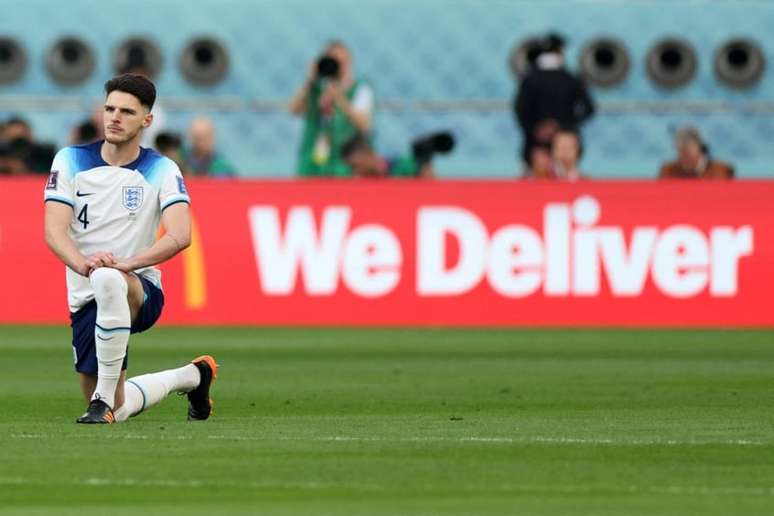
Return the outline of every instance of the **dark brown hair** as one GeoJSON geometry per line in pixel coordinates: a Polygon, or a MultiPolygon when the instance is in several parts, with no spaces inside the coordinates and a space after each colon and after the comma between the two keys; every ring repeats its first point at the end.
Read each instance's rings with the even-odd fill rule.
{"type": "Polygon", "coordinates": [[[368,138],[363,135],[358,133],[347,141],[344,144],[341,149],[341,155],[346,161],[353,153],[364,151],[369,152],[373,150],[368,138]]]}
{"type": "Polygon", "coordinates": [[[151,110],[154,104],[156,97],[156,90],[154,84],[147,78],[142,75],[130,73],[126,73],[115,77],[105,83],[105,91],[107,96],[114,91],[119,91],[133,95],[139,100],[141,104],[151,110]]]}

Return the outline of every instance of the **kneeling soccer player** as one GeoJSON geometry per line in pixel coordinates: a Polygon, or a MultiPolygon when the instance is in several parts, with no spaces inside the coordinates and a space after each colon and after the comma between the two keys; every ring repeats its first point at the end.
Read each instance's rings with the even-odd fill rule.
{"type": "Polygon", "coordinates": [[[124,74],[110,80],[105,84],[106,97],[103,116],[105,139],[92,144],[67,147],[57,152],[45,191],[45,233],[48,246],[66,266],[66,279],[72,325],[75,366],[88,407],[77,423],[102,424],[125,420],[160,402],[171,392],[188,392],[188,420],[206,420],[211,413],[210,386],[217,374],[217,366],[212,356],[202,356],[181,368],[125,379],[129,335],[150,328],[160,316],[164,302],[160,272],[153,266],[171,258],[190,244],[190,200],[180,170],[173,161],[139,145],[143,129],[151,125],[156,91],[152,82],[140,75],[124,74]],[[164,236],[156,240],[160,222],[165,230],[164,236]]]}

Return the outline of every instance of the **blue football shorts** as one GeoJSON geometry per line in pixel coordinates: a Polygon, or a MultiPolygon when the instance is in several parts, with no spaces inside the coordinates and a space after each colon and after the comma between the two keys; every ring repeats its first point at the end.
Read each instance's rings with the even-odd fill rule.
{"type": "MultiPolygon", "coordinates": [[[[95,343],[95,330],[97,314],[97,306],[96,301],[92,300],[77,311],[71,314],[72,342],[76,372],[92,375],[97,375],[97,361],[95,343]]],[[[142,276],[138,275],[143,287],[145,297],[144,302],[135,320],[131,326],[130,333],[140,333],[152,327],[161,315],[164,303],[164,292],[142,276]]],[[[128,363],[128,350],[121,369],[126,370],[128,363]]]]}

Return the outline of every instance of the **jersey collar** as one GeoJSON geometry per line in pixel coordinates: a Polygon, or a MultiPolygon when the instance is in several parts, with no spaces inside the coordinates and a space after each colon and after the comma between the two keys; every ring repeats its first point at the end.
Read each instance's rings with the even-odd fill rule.
{"type": "MultiPolygon", "coordinates": [[[[116,167],[126,169],[133,170],[139,170],[139,166],[146,156],[148,149],[140,146],[140,152],[137,158],[133,161],[127,164],[118,166],[116,167]]],[[[101,156],[101,150],[103,143],[104,145],[105,140],[100,140],[96,148],[97,151],[96,154],[97,159],[100,166],[116,166],[108,164],[101,156]]]]}

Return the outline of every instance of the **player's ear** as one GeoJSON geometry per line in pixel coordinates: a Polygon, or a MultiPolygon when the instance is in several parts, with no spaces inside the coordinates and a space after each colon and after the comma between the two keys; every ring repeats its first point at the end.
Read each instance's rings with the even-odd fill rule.
{"type": "Polygon", "coordinates": [[[147,128],[148,127],[152,124],[153,120],[153,114],[149,112],[145,116],[142,124],[143,128],[147,128]]]}

